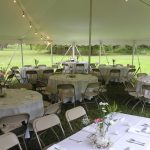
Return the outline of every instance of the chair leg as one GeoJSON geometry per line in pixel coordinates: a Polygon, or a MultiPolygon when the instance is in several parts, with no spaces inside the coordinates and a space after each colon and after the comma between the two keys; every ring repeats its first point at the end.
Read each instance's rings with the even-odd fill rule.
{"type": "Polygon", "coordinates": [[[25,139],[23,136],[23,141],[25,148],[25,150],[28,150],[25,139]]]}
{"type": "Polygon", "coordinates": [[[141,102],[143,101],[139,100],[132,108],[133,111],[135,107],[141,102]]]}

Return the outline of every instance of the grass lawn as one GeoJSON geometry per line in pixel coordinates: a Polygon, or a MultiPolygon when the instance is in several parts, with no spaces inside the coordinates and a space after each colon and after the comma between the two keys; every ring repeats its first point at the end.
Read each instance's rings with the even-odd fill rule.
{"type": "MultiPolygon", "coordinates": [[[[51,58],[50,53],[47,52],[49,51],[43,51],[27,50],[25,49],[23,53],[24,53],[24,65],[30,64],[35,65],[34,63],[34,59],[35,59],[39,60],[39,64],[45,64],[49,66],[51,66],[51,58]]],[[[7,67],[12,57],[12,60],[9,66],[9,68],[12,66],[21,66],[22,64],[21,58],[21,54],[20,50],[7,49],[5,50],[0,51],[0,67],[7,67]]],[[[101,64],[112,64],[112,59],[115,59],[115,63],[118,64],[122,64],[126,65],[127,64],[131,64],[132,56],[130,55],[113,55],[108,56],[101,56],[100,60],[101,64]]],[[[139,58],[142,72],[146,72],[146,73],[150,74],[150,56],[148,55],[140,55],[139,58]]],[[[58,55],[53,55],[53,63],[56,63],[61,61],[63,57],[64,56],[58,55]]],[[[91,63],[98,63],[99,61],[99,56],[91,56],[91,63]]],[[[79,61],[88,61],[88,56],[81,56],[80,58],[79,56],[79,61]]],[[[139,64],[138,63],[138,58],[139,57],[135,56],[134,63],[138,69],[139,64]]],[[[70,59],[70,56],[65,56],[63,60],[65,61],[66,60],[70,59]]]]}

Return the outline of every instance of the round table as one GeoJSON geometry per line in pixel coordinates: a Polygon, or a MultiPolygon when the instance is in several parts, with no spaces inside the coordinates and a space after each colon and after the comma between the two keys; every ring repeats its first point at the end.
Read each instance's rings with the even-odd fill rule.
{"type": "Polygon", "coordinates": [[[120,71],[120,83],[123,79],[124,81],[124,77],[127,77],[128,73],[128,72],[130,68],[129,68],[125,66],[116,65],[116,66],[111,65],[107,65],[105,66],[101,66],[99,67],[100,71],[100,73],[106,82],[110,82],[108,80],[110,73],[111,70],[114,69],[119,69],[120,71]]]}
{"type": "Polygon", "coordinates": [[[81,93],[84,93],[85,90],[89,82],[90,83],[98,82],[98,78],[95,76],[93,76],[89,74],[75,74],[75,77],[73,78],[68,75],[70,74],[56,74],[51,76],[50,75],[48,82],[48,86],[52,87],[54,91],[57,91],[57,85],[60,84],[70,84],[74,85],[75,89],[76,99],[77,100],[81,101],[82,99],[82,97],[81,93]]]}
{"type": "Polygon", "coordinates": [[[2,97],[0,97],[0,117],[2,117],[6,116],[13,115],[21,113],[28,113],[30,116],[30,120],[37,118],[35,117],[43,116],[44,112],[44,110],[42,96],[40,93],[34,91],[23,89],[6,89],[6,96],[2,97]]]}

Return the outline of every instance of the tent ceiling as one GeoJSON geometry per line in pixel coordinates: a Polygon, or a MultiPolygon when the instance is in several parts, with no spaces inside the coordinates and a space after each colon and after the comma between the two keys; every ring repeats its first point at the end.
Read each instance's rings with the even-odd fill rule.
{"type": "MultiPolygon", "coordinates": [[[[126,3],[125,0],[93,0],[93,9],[92,32],[92,42],[93,44],[97,43],[98,44],[100,40],[104,42],[114,43],[118,44],[123,42],[124,43],[132,43],[134,40],[141,44],[144,43],[148,44],[150,39],[150,6],[146,5],[139,0],[129,0],[126,3]]],[[[49,35],[55,43],[62,44],[69,44],[74,41],[78,44],[88,44],[89,20],[89,0],[30,0],[18,0],[21,4],[24,11],[28,14],[29,18],[40,32],[49,35]]],[[[18,6],[12,2],[14,0],[1,0],[0,11],[0,16],[1,20],[0,27],[0,42],[13,42],[19,39],[23,39],[24,42],[29,43],[41,43],[40,37],[35,35],[33,29],[29,29],[29,22],[24,18],[22,18],[22,12],[18,6]]],[[[145,2],[150,2],[149,0],[145,0],[145,2]]]]}

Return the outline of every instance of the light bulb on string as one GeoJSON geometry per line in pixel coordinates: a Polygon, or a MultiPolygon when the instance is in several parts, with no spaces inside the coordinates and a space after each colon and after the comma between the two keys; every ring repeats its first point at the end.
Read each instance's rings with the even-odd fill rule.
{"type": "Polygon", "coordinates": [[[22,13],[22,16],[24,19],[25,15],[24,10],[22,13]]]}
{"type": "Polygon", "coordinates": [[[36,30],[34,34],[37,35],[38,34],[36,30]]]}
{"type": "Polygon", "coordinates": [[[43,36],[41,34],[41,40],[43,40],[43,36]]]}
{"type": "Polygon", "coordinates": [[[29,27],[32,28],[32,25],[30,20],[29,25],[29,27]]]}
{"type": "Polygon", "coordinates": [[[125,0],[125,2],[128,2],[128,0],[125,0]]]}
{"type": "Polygon", "coordinates": [[[16,0],[13,0],[14,3],[16,3],[16,0]]]}

